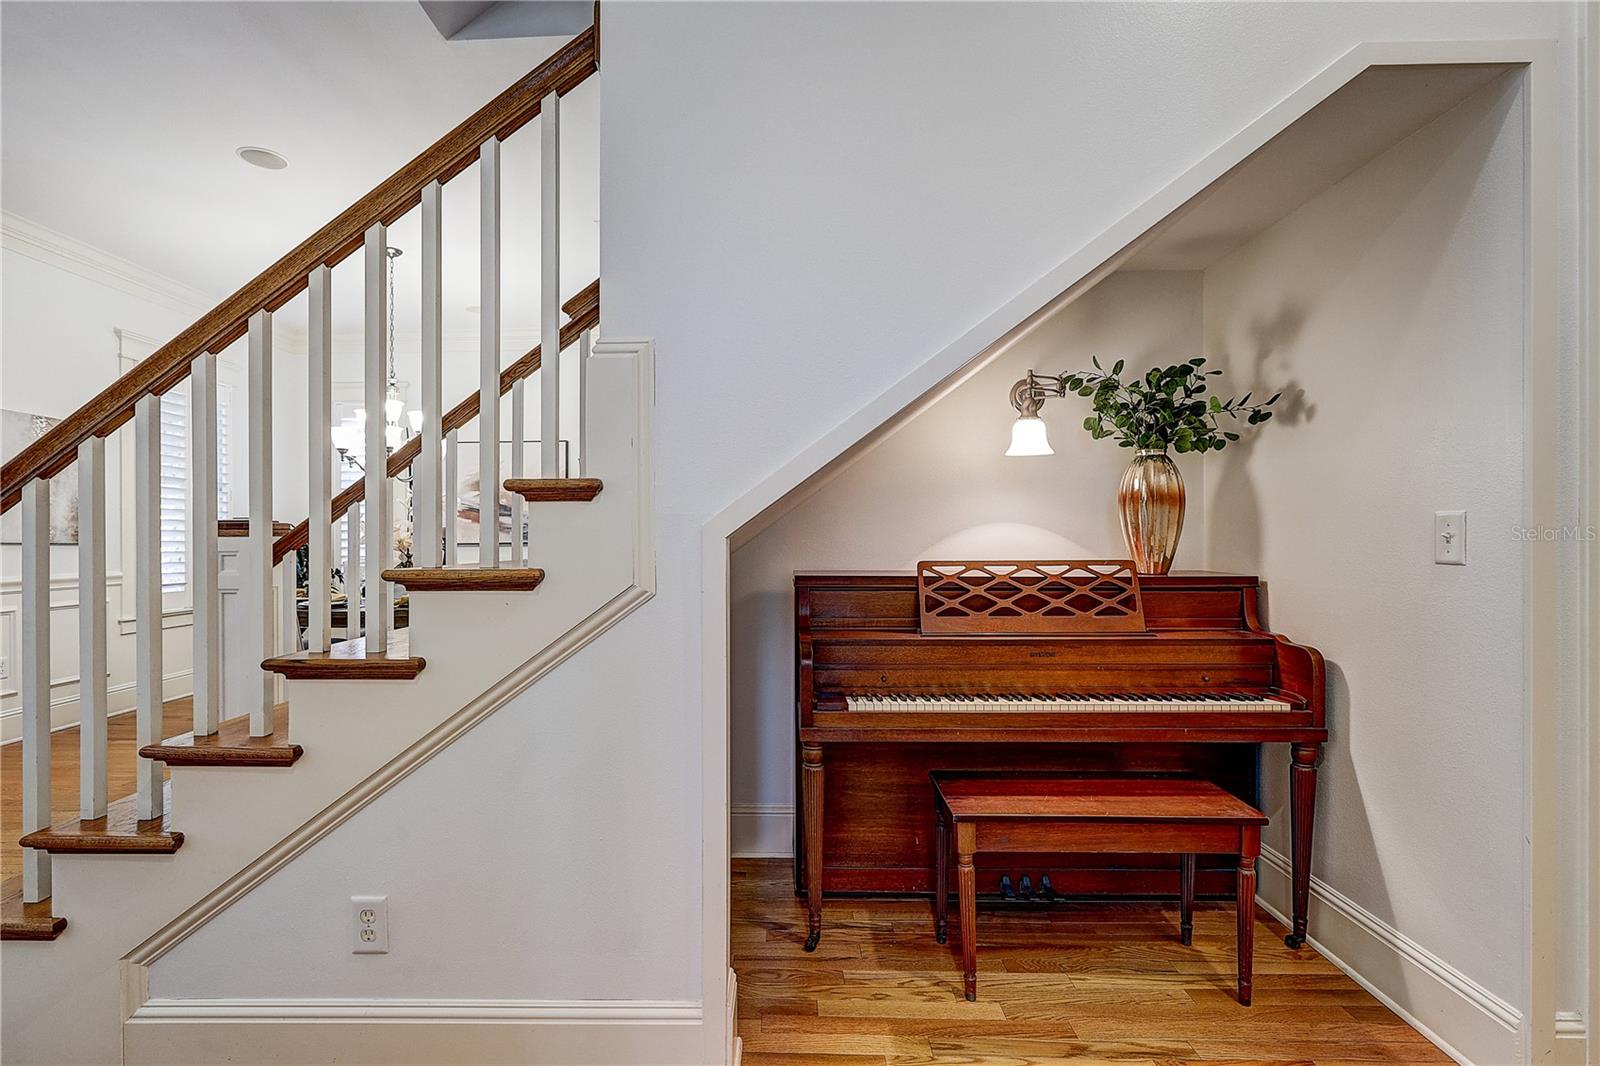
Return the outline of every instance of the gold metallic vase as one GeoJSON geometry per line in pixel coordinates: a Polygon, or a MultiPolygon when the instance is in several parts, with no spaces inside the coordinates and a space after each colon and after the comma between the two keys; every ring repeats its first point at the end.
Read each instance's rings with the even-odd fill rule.
{"type": "Polygon", "coordinates": [[[1185,509],[1185,491],[1180,472],[1172,459],[1162,450],[1139,450],[1121,479],[1118,492],[1118,502],[1121,525],[1131,558],[1140,574],[1166,574],[1171,568],[1181,535],[1185,509]]]}

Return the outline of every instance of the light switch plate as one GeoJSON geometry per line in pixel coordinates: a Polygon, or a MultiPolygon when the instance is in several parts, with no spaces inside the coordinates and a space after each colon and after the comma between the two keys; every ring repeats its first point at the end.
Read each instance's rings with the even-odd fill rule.
{"type": "Polygon", "coordinates": [[[1434,543],[1436,565],[1466,565],[1466,512],[1462,510],[1436,511],[1435,516],[1434,543]]]}

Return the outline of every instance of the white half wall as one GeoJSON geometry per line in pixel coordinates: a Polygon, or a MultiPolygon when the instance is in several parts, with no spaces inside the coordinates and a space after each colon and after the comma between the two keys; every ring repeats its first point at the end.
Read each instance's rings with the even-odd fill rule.
{"type": "MultiPolygon", "coordinates": [[[[1109,440],[1095,442],[1081,426],[1090,404],[1077,396],[1047,401],[1043,411],[1055,455],[1010,459],[1003,455],[1016,413],[1009,403],[1010,386],[1031,368],[1045,373],[1126,359],[1129,373],[1185,360],[1201,351],[1201,275],[1196,271],[1119,272],[1038,324],[979,372],[863,453],[798,501],[784,501],[790,510],[732,553],[732,689],[733,802],[746,816],[734,828],[756,828],[746,806],[794,802],[794,690],[793,573],[810,569],[910,569],[921,559],[1008,558],[1118,558],[1126,554],[1115,510],[1115,489],[1132,453],[1109,440]]],[[[1190,503],[1176,567],[1200,568],[1205,558],[1202,465],[1198,457],[1181,457],[1190,503]]],[[[735,852],[770,850],[774,830],[760,828],[766,844],[735,837],[735,852]]]]}

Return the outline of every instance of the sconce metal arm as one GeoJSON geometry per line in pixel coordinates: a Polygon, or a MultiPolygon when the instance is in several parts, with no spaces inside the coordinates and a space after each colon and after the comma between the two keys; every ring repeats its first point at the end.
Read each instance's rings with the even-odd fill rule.
{"type": "Polygon", "coordinates": [[[1023,417],[1037,417],[1045,399],[1053,397],[1064,397],[1067,393],[1065,382],[1066,373],[1054,376],[1039,375],[1030,369],[1025,376],[1014,384],[1011,391],[1011,403],[1023,417]]]}

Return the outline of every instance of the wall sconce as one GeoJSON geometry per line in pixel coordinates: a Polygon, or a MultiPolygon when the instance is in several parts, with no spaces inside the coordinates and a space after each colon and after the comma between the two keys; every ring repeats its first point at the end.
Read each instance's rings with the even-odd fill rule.
{"type": "Polygon", "coordinates": [[[1040,410],[1046,398],[1066,396],[1064,376],[1048,377],[1037,375],[1030,369],[1025,377],[1014,384],[1010,394],[1011,403],[1018,410],[1018,416],[1013,425],[1010,447],[1005,451],[1005,456],[1037,456],[1054,454],[1048,440],[1045,424],[1040,416],[1040,410]]]}

